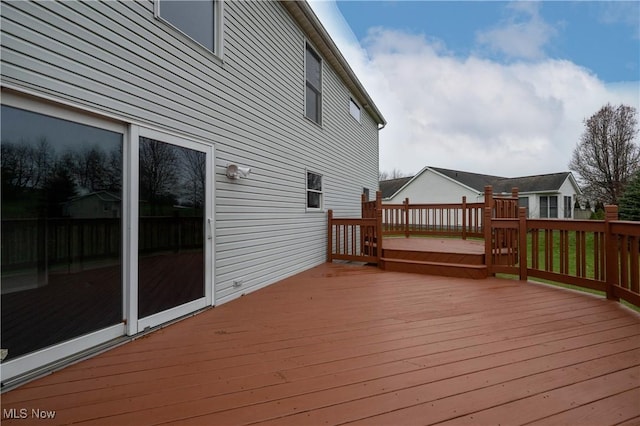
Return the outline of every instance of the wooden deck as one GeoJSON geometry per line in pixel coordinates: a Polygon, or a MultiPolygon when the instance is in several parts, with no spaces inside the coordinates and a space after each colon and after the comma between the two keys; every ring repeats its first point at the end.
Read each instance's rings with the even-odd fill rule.
{"type": "Polygon", "coordinates": [[[26,409],[27,420],[3,420],[3,425],[36,423],[32,410],[55,411],[55,419],[37,422],[44,424],[136,425],[141,424],[219,425],[247,424],[316,425],[353,423],[388,425],[423,424],[562,424],[589,425],[640,424],[640,316],[617,303],[586,295],[535,284],[501,279],[471,280],[382,271],[374,267],[327,263],[219,307],[207,311],[1,395],[4,418],[10,408],[26,409]]]}
{"type": "Polygon", "coordinates": [[[415,237],[411,238],[397,237],[387,237],[383,239],[382,250],[381,267],[387,271],[406,272],[462,278],[484,279],[489,275],[485,262],[485,252],[484,241],[474,240],[466,240],[451,238],[427,238],[415,237]]]}

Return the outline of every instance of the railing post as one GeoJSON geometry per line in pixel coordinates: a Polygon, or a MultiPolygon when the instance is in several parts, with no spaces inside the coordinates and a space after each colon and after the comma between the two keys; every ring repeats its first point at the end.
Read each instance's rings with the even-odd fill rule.
{"type": "MultiPolygon", "coordinates": [[[[492,234],[491,223],[492,209],[485,204],[483,222],[484,229],[485,249],[485,265],[487,266],[487,270],[489,274],[493,275],[492,268],[492,234]]],[[[486,198],[485,201],[486,204],[486,198]]]]}
{"type": "Polygon", "coordinates": [[[513,187],[512,189],[512,193],[511,195],[514,200],[514,211],[513,213],[515,217],[519,217],[519,205],[518,201],[519,195],[519,191],[517,187],[513,187]]]}
{"type": "Polygon", "coordinates": [[[333,210],[329,209],[331,210],[328,210],[328,215],[327,238],[327,262],[330,263],[332,262],[332,255],[333,233],[333,226],[332,222],[333,216],[333,210]]]}
{"type": "Polygon", "coordinates": [[[463,196],[462,199],[462,239],[465,240],[467,239],[467,205],[466,207],[467,200],[466,196],[463,196]]]}
{"type": "Polygon", "coordinates": [[[520,281],[526,281],[528,278],[528,256],[527,249],[528,251],[527,242],[527,216],[525,207],[519,207],[518,211],[519,225],[519,252],[518,250],[520,270],[519,268],[520,281]]]}
{"type": "MultiPolygon", "coordinates": [[[[486,208],[492,209],[490,210],[493,211],[493,193],[492,186],[488,185],[489,186],[485,186],[484,195],[484,207],[486,211],[486,208]]],[[[483,219],[483,223],[482,225],[484,230],[485,224],[484,216],[483,219]]],[[[483,212],[483,216],[485,215],[484,210],[483,212]]]]}
{"type": "Polygon", "coordinates": [[[377,242],[376,246],[377,264],[379,268],[381,267],[382,249],[383,243],[382,220],[382,198],[381,191],[377,191],[376,194],[376,217],[375,215],[376,220],[375,241],[377,242]]]}
{"type": "Polygon", "coordinates": [[[409,227],[409,199],[408,197],[403,201],[404,207],[404,228],[405,238],[409,238],[410,234],[409,227]]]}
{"type": "Polygon", "coordinates": [[[605,208],[605,244],[606,250],[605,254],[606,258],[606,297],[610,300],[620,300],[615,294],[615,286],[619,284],[618,282],[619,278],[618,239],[611,231],[611,221],[618,220],[618,207],[614,205],[607,205],[605,208]]]}

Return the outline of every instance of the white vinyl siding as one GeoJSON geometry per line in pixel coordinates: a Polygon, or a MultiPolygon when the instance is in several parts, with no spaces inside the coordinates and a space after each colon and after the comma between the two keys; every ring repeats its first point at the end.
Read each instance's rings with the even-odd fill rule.
{"type": "Polygon", "coordinates": [[[351,93],[326,61],[322,61],[322,127],[313,125],[299,112],[304,93],[305,35],[279,2],[226,2],[224,9],[224,62],[155,18],[153,2],[17,2],[2,3],[2,83],[14,87],[133,122],[211,142],[215,145],[216,210],[215,215],[215,279],[217,304],[324,262],[326,249],[326,214],[306,215],[305,167],[323,172],[323,209],[335,209],[336,216],[359,215],[362,187],[377,188],[378,164],[377,123],[363,111],[361,126],[345,113],[344,103],[351,93]],[[226,166],[232,162],[253,168],[249,178],[232,181],[225,176],[226,166]],[[243,287],[233,288],[233,280],[243,280],[243,287]]]}

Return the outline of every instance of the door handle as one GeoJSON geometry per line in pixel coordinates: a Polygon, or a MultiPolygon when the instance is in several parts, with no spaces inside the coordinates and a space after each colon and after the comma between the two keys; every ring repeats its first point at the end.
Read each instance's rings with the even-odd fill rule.
{"type": "Polygon", "coordinates": [[[212,219],[210,218],[207,219],[208,225],[209,230],[207,238],[208,240],[212,240],[213,231],[212,228],[212,219]]]}

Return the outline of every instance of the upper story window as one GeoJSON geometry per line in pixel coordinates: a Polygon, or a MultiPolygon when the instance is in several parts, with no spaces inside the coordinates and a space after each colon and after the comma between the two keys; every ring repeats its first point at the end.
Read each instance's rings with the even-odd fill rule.
{"type": "Polygon", "coordinates": [[[350,97],[349,108],[350,114],[359,122],[360,122],[361,112],[360,108],[356,102],[351,98],[350,97]]]}
{"type": "Polygon", "coordinates": [[[305,116],[310,119],[319,124],[321,123],[321,60],[317,53],[307,44],[306,46],[305,63],[305,78],[306,82],[305,105],[305,116]]]}
{"type": "Polygon", "coordinates": [[[156,6],[155,10],[156,16],[167,22],[209,50],[221,57],[222,18],[222,1],[218,0],[156,0],[155,4],[156,6]]]}

